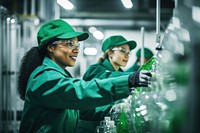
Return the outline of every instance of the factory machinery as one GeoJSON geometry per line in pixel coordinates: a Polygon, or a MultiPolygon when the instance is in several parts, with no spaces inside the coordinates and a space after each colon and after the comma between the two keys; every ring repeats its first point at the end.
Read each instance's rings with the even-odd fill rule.
{"type": "MultiPolygon", "coordinates": [[[[151,84],[147,87],[139,87],[134,90],[131,96],[115,104],[111,111],[111,116],[105,117],[105,120],[101,121],[96,131],[99,133],[107,132],[114,133],[195,133],[199,132],[198,126],[199,110],[199,83],[200,76],[199,69],[199,62],[197,58],[199,57],[200,47],[199,43],[200,41],[200,22],[197,13],[200,9],[200,3],[196,1],[185,1],[177,0],[175,9],[173,11],[173,16],[164,34],[163,38],[156,48],[157,52],[148,62],[141,66],[140,70],[148,70],[152,72],[151,84]]],[[[156,38],[159,40],[159,33],[156,38]]]]}
{"type": "MultiPolygon", "coordinates": [[[[198,15],[200,14],[200,2],[197,0],[175,0],[176,5],[173,11],[173,15],[161,41],[159,35],[157,36],[158,42],[156,48],[157,52],[148,62],[143,65],[140,69],[152,71],[152,78],[148,87],[141,87],[135,88],[131,95],[127,98],[116,103],[111,110],[111,115],[105,118],[97,128],[97,132],[124,133],[195,133],[199,132],[198,125],[198,121],[200,117],[200,94],[199,90],[200,78],[200,64],[199,60],[200,54],[200,20],[198,15]]],[[[0,133],[17,133],[20,121],[23,104],[18,95],[16,85],[17,87],[17,72],[19,65],[19,61],[26,51],[36,43],[35,40],[30,41],[30,37],[35,36],[34,28],[30,29],[30,27],[35,27],[31,20],[24,20],[20,25],[16,16],[10,16],[7,10],[1,5],[0,7],[0,73],[0,133]]]]}

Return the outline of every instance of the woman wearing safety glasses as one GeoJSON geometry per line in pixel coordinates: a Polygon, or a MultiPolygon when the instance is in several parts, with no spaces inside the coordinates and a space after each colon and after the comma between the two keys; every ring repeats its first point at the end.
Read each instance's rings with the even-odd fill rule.
{"type": "Polygon", "coordinates": [[[148,76],[135,78],[135,73],[114,78],[110,78],[102,80],[96,79],[89,81],[85,81],[71,76],[66,67],[73,67],[79,52],[78,42],[88,39],[88,33],[82,32],[77,32],[66,22],[60,19],[56,19],[46,23],[41,26],[37,34],[38,46],[30,49],[25,55],[22,60],[19,72],[18,85],[19,94],[24,101],[24,107],[19,130],[19,133],[69,133],[74,133],[76,128],[79,117],[79,110],[94,108],[100,106],[111,103],[115,101],[129,96],[131,87],[141,85],[147,82],[150,76],[148,76]]]}
{"type": "MultiPolygon", "coordinates": [[[[111,36],[106,39],[105,40],[102,45],[102,50],[104,54],[99,60],[96,64],[93,64],[89,66],[84,75],[83,78],[85,81],[89,81],[93,79],[104,79],[114,77],[118,78],[119,76],[131,74],[128,72],[123,72],[122,68],[120,67],[124,67],[126,66],[130,56],[131,52],[136,46],[137,45],[135,41],[131,40],[131,41],[126,40],[123,36],[119,35],[113,35],[115,36],[111,36]]],[[[89,110],[85,109],[80,111],[80,116],[81,120],[79,120],[78,127],[76,133],[94,133],[96,129],[96,127],[100,125],[100,121],[102,121],[103,120],[105,116],[107,116],[114,103],[112,103],[107,105],[94,108],[89,110]]],[[[142,77],[151,76],[150,72],[144,71],[137,71],[139,72],[135,72],[136,79],[141,76],[142,77]]],[[[147,79],[146,81],[142,83],[142,86],[147,86],[148,84],[147,79]]]]}

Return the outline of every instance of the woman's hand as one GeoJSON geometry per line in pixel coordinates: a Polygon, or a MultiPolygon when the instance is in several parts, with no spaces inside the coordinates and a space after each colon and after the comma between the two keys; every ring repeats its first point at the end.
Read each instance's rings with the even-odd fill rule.
{"type": "Polygon", "coordinates": [[[150,80],[152,76],[150,72],[146,70],[140,70],[142,71],[138,71],[133,73],[129,76],[129,86],[132,87],[148,87],[148,84],[150,84],[150,80]]]}

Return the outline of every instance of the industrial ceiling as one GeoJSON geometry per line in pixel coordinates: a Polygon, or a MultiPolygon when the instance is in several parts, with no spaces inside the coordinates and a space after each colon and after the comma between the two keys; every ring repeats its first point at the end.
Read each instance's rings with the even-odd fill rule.
{"type": "MultiPolygon", "coordinates": [[[[70,11],[63,8],[59,6],[59,17],[63,19],[76,20],[74,19],[82,21],[82,26],[94,25],[103,27],[108,28],[121,28],[136,29],[144,25],[148,29],[155,29],[156,23],[156,0],[132,0],[133,6],[131,9],[126,9],[122,4],[121,0],[69,0],[74,4],[75,8],[70,11]]],[[[12,13],[23,14],[25,8],[28,15],[31,11],[31,5],[33,1],[34,1],[35,5],[35,14],[40,18],[39,10],[43,12],[43,20],[45,16],[47,21],[50,16],[52,16],[52,12],[56,10],[54,7],[56,0],[7,0],[1,0],[1,5],[7,8],[12,13]],[[45,3],[41,8],[41,1],[45,3]],[[26,7],[23,6],[26,1],[26,7]]],[[[160,16],[161,26],[161,30],[164,30],[173,14],[174,0],[160,0],[161,5],[160,16]]]]}

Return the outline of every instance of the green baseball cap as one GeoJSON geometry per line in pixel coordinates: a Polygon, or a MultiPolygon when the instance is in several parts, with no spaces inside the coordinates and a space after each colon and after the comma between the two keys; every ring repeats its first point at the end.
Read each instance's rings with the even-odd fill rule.
{"type": "Polygon", "coordinates": [[[89,36],[89,34],[85,32],[76,32],[73,28],[73,27],[63,20],[59,19],[55,19],[57,20],[53,20],[42,25],[37,34],[37,37],[39,49],[43,48],[48,42],[53,41],[57,39],[68,39],[76,37],[78,38],[78,41],[82,41],[87,39],[89,36]]]}
{"type": "Polygon", "coordinates": [[[131,41],[126,40],[123,36],[119,35],[113,35],[115,36],[111,36],[104,41],[102,45],[102,51],[105,52],[106,52],[106,50],[112,47],[121,45],[126,44],[128,44],[130,48],[130,50],[134,49],[137,45],[137,43],[133,40],[129,40],[131,41]]]}
{"type": "MultiPolygon", "coordinates": [[[[148,48],[144,48],[144,58],[151,58],[153,56],[153,52],[149,49],[148,48]]],[[[136,53],[137,58],[138,57],[141,57],[141,47],[136,53]]]]}

